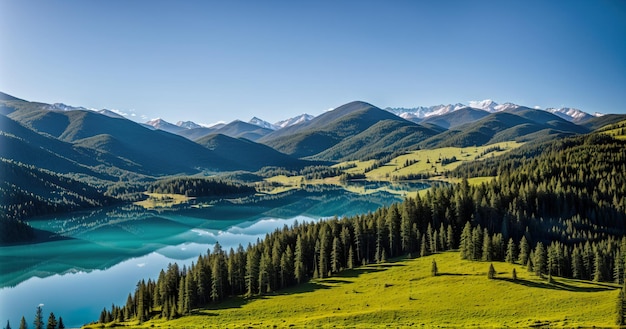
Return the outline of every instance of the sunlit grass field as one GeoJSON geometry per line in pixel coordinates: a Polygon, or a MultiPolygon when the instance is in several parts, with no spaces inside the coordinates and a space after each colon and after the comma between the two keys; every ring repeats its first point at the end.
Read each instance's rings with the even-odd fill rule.
{"type": "Polygon", "coordinates": [[[548,325],[552,327],[614,327],[618,289],[617,285],[560,278],[555,277],[552,283],[528,273],[524,266],[493,262],[497,272],[496,279],[488,279],[487,274],[490,263],[459,260],[459,252],[446,252],[421,258],[402,260],[345,271],[331,278],[315,280],[299,286],[273,294],[248,299],[239,298],[202,310],[196,310],[193,315],[170,321],[156,320],[146,322],[140,327],[173,328],[269,328],[275,327],[322,328],[342,327],[359,328],[386,327],[521,327],[548,325]],[[433,277],[430,272],[433,259],[437,264],[439,275],[433,277]],[[512,272],[515,267],[518,280],[512,280],[512,272]]]}
{"type": "MultiPolygon", "coordinates": [[[[438,149],[412,151],[394,158],[379,168],[366,172],[368,168],[375,164],[376,160],[342,162],[332,167],[349,168],[342,171],[349,174],[365,174],[368,181],[375,181],[393,182],[398,177],[422,174],[434,176],[430,179],[454,183],[461,180],[443,175],[443,174],[454,169],[464,162],[479,161],[485,158],[497,156],[515,149],[524,144],[513,141],[509,141],[484,146],[460,148],[456,147],[436,148],[438,149]],[[456,157],[457,161],[445,165],[441,163],[442,159],[456,157]],[[498,147],[500,151],[486,151],[498,147]]],[[[373,190],[367,190],[357,187],[347,186],[336,177],[312,180],[304,180],[304,176],[290,176],[280,175],[265,179],[265,182],[279,184],[265,193],[276,194],[299,188],[304,184],[327,184],[343,186],[351,192],[364,194],[377,192],[373,190]]],[[[492,177],[479,177],[468,180],[470,184],[480,184],[494,178],[492,177]]],[[[382,187],[380,190],[413,197],[419,192],[400,192],[382,187]]]]}

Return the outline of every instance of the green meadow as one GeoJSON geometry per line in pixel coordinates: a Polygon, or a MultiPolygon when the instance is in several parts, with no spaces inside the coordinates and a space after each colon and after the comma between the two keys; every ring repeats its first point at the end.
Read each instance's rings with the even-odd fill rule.
{"type": "Polygon", "coordinates": [[[493,261],[497,273],[495,279],[489,279],[487,274],[490,263],[461,260],[458,252],[447,252],[416,259],[402,259],[387,263],[371,265],[344,271],[333,277],[315,280],[275,293],[250,298],[238,297],[205,309],[195,310],[192,315],[169,321],[155,319],[136,326],[146,328],[272,328],[278,327],[317,328],[347,327],[352,328],[394,327],[468,327],[472,328],[497,327],[614,327],[618,292],[618,285],[553,277],[552,282],[529,273],[524,266],[493,261]],[[438,275],[433,277],[431,273],[433,259],[437,263],[438,275]],[[518,278],[513,280],[512,273],[515,268],[518,278]]]}

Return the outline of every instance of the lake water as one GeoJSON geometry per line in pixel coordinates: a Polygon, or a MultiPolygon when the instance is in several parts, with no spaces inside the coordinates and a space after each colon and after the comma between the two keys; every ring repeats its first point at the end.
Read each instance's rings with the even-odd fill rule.
{"type": "Polygon", "coordinates": [[[0,248],[0,324],[4,326],[8,318],[13,327],[18,327],[20,318],[25,315],[28,325],[32,326],[36,307],[43,304],[45,322],[50,312],[62,317],[66,327],[77,327],[96,320],[104,307],[110,308],[112,303],[122,305],[139,280],[158,277],[159,271],[169,263],[190,264],[209,249],[218,241],[226,250],[264,238],[266,233],[298,221],[313,221],[332,216],[348,216],[367,212],[400,200],[398,196],[386,193],[376,193],[365,196],[350,193],[340,188],[318,188],[287,193],[278,198],[257,199],[243,204],[220,202],[204,208],[181,207],[173,210],[147,211],[132,205],[128,205],[67,214],[61,216],[35,219],[30,221],[33,227],[56,233],[63,239],[42,243],[0,248]]]}

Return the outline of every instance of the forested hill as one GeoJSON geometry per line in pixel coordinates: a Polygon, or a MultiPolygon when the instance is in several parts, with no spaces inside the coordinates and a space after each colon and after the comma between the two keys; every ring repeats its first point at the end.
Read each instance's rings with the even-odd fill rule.
{"type": "MultiPolygon", "coordinates": [[[[142,321],[154,316],[169,318],[188,313],[193,309],[211,302],[219,302],[228,296],[244,294],[251,295],[262,294],[315,277],[324,277],[345,269],[402,255],[421,256],[448,249],[460,249],[462,258],[478,260],[502,260],[524,264],[538,275],[555,275],[600,281],[623,282],[626,251],[624,221],[626,217],[626,143],[601,135],[588,135],[528,148],[520,154],[507,156],[497,169],[501,176],[489,183],[471,187],[466,180],[455,186],[435,188],[424,195],[360,216],[302,224],[276,231],[257,244],[226,252],[217,244],[213,252],[199,257],[197,262],[189,268],[181,269],[175,264],[160,273],[158,280],[138,283],[134,298],[129,296],[126,306],[115,306],[101,315],[101,322],[122,321],[136,317],[142,321]]],[[[492,162],[482,162],[483,167],[498,166],[497,159],[492,162]]]]}

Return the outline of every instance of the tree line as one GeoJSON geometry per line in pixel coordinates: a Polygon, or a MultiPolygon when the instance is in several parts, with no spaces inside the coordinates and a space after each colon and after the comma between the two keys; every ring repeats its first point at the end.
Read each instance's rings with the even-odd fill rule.
{"type": "MultiPolygon", "coordinates": [[[[343,270],[400,256],[420,257],[450,249],[458,249],[463,259],[494,261],[499,260],[522,264],[539,276],[554,275],[600,281],[624,282],[626,247],[624,221],[626,217],[626,144],[621,141],[591,135],[540,145],[532,158],[514,156],[498,165],[499,177],[491,182],[471,187],[465,179],[456,185],[436,187],[419,196],[369,213],[347,218],[337,218],[311,223],[299,223],[269,233],[262,241],[226,251],[219,244],[188,267],[171,264],[160,273],[157,280],[140,281],[134,293],[128,295],[126,304],[103,310],[100,322],[137,320],[142,321],[154,317],[172,318],[186,314],[208,303],[218,303],[229,296],[266,294],[314,278],[323,278],[343,270]],[[518,162],[519,166],[508,166],[508,160],[518,162]]],[[[527,155],[532,149],[520,152],[527,155]]]]}
{"type": "Polygon", "coordinates": [[[256,192],[254,187],[233,182],[229,182],[207,178],[181,177],[156,181],[148,186],[147,192],[151,193],[172,194],[180,194],[191,197],[219,196],[243,194],[252,194],[256,192]]]}

